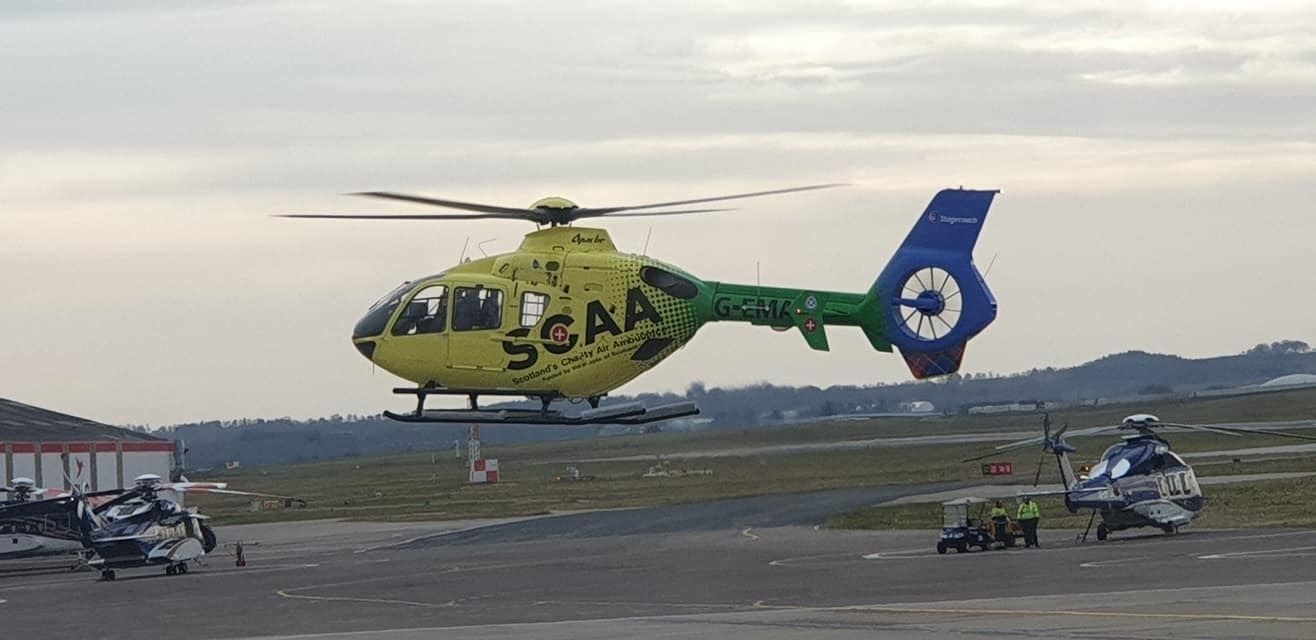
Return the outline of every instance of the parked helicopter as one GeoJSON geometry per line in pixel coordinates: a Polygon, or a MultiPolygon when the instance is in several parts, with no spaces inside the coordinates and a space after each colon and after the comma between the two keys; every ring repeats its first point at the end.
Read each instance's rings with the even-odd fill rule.
{"type": "MultiPolygon", "coordinates": [[[[1024,495],[1063,495],[1068,511],[1090,510],[1101,518],[1096,530],[1097,540],[1106,540],[1110,533],[1137,527],[1156,527],[1173,534],[1200,515],[1205,505],[1205,497],[1192,467],[1171,450],[1170,443],[1157,432],[1165,429],[1217,433],[1226,435],[1259,434],[1315,441],[1313,436],[1255,428],[1243,428],[1220,425],[1195,425],[1163,422],[1152,414],[1135,414],[1127,417],[1119,424],[1072,431],[1070,437],[1092,436],[1115,432],[1125,432],[1121,442],[1109,447],[1095,464],[1081,476],[1074,472],[1068,455],[1076,450],[1065,439],[1067,424],[1052,434],[1049,414],[1043,417],[1043,435],[995,447],[992,453],[965,459],[974,462],[1001,452],[1041,444],[1043,452],[1053,454],[1057,459],[1064,489],[1056,492],[1024,492],[1024,495]]],[[[1041,473],[1040,459],[1035,485],[1041,473]]]]}
{"type": "Polygon", "coordinates": [[[995,320],[997,304],[972,260],[972,253],[996,190],[947,189],[936,194],[868,292],[851,293],[706,281],[647,256],[619,252],[606,230],[568,226],[579,219],[705,213],[722,209],[669,209],[683,206],[840,186],[816,185],[743,194],[618,207],[586,208],[560,197],[543,198],[527,208],[505,207],[385,192],[355,194],[468,211],[464,214],[295,214],[280,217],[396,220],[513,219],[548,227],[528,234],[515,252],[469,261],[437,274],[406,282],[378,300],[355,326],[351,339],[359,352],[378,366],[418,385],[393,391],[417,396],[416,410],[407,414],[384,413],[393,419],[415,422],[558,424],[637,424],[696,414],[699,408],[689,401],[648,408],[638,403],[599,407],[601,397],[653,367],[688,342],[703,324],[716,321],[745,322],[784,331],[795,327],[812,349],[828,351],[827,326],[859,326],[874,349],[885,352],[898,348],[916,379],[957,372],[968,341],[995,320]],[[523,396],[540,400],[539,409],[489,410],[478,407],[480,395],[523,396]],[[468,410],[426,410],[426,397],[447,394],[468,397],[468,410]],[[587,401],[590,408],[573,417],[549,408],[553,400],[587,401]]]}
{"type": "Polygon", "coordinates": [[[176,495],[191,492],[285,498],[268,494],[229,490],[224,483],[192,482],[164,482],[158,475],[147,474],[137,477],[132,488],[85,493],[78,490],[46,490],[47,498],[0,504],[0,530],[24,535],[28,541],[27,551],[9,556],[66,554],[81,551],[88,557],[86,564],[101,571],[102,579],[114,580],[118,569],[164,564],[167,575],[187,573],[189,561],[196,561],[217,547],[217,540],[213,530],[205,522],[208,518],[193,508],[185,508],[177,502],[176,495]]]}
{"type": "Polygon", "coordinates": [[[12,478],[10,486],[0,488],[0,493],[7,493],[8,499],[0,503],[0,559],[73,554],[83,549],[82,532],[70,493],[62,489],[38,488],[29,477],[12,478]]]}
{"type": "Polygon", "coordinates": [[[159,475],[145,474],[136,478],[133,487],[92,510],[97,527],[85,532],[84,541],[94,553],[87,565],[100,570],[103,580],[116,579],[116,569],[163,565],[168,576],[188,573],[188,562],[196,561],[217,547],[217,539],[213,529],[206,524],[209,517],[201,514],[194,508],[185,508],[175,500],[174,495],[190,492],[281,498],[287,497],[260,493],[228,490],[225,483],[193,482],[163,482],[159,475]]]}

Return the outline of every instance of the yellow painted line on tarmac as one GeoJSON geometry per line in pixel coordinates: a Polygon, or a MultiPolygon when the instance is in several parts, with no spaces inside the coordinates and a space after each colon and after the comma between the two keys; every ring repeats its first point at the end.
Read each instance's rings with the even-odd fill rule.
{"type": "Polygon", "coordinates": [[[317,596],[294,594],[284,590],[277,590],[276,594],[284,598],[318,601],[357,602],[361,603],[397,605],[427,608],[448,608],[456,606],[456,601],[451,601],[444,603],[431,603],[401,600],[351,597],[317,596]]]}

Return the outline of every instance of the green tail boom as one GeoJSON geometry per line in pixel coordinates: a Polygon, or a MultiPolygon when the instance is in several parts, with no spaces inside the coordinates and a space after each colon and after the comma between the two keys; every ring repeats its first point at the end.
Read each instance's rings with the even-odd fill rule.
{"type": "Polygon", "coordinates": [[[876,300],[872,293],[863,294],[815,290],[808,290],[713,282],[705,282],[711,292],[711,307],[707,316],[710,321],[746,322],[755,325],[764,325],[780,331],[797,328],[809,346],[816,350],[829,351],[826,329],[829,325],[860,327],[875,350],[886,352],[893,350],[885,335],[881,314],[877,312],[876,300]]]}

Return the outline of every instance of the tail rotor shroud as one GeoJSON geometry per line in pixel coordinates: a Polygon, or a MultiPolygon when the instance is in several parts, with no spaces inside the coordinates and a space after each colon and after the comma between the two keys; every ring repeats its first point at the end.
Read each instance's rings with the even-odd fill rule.
{"type": "Polygon", "coordinates": [[[981,274],[973,263],[972,253],[997,190],[946,189],[937,193],[876,281],[872,291],[883,314],[888,341],[899,349],[913,375],[918,378],[950,374],[959,370],[967,343],[995,319],[997,305],[981,274]]]}

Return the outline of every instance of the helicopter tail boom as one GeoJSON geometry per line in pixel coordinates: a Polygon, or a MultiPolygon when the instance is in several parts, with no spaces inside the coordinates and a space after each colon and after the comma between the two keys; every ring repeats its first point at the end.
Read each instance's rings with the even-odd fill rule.
{"type": "Polygon", "coordinates": [[[959,370],[967,343],[995,319],[998,305],[973,261],[972,253],[997,190],[945,189],[936,194],[877,279],[863,305],[865,315],[882,320],[861,325],[872,344],[891,344],[898,348],[914,376],[923,378],[953,373],[959,370]]]}

